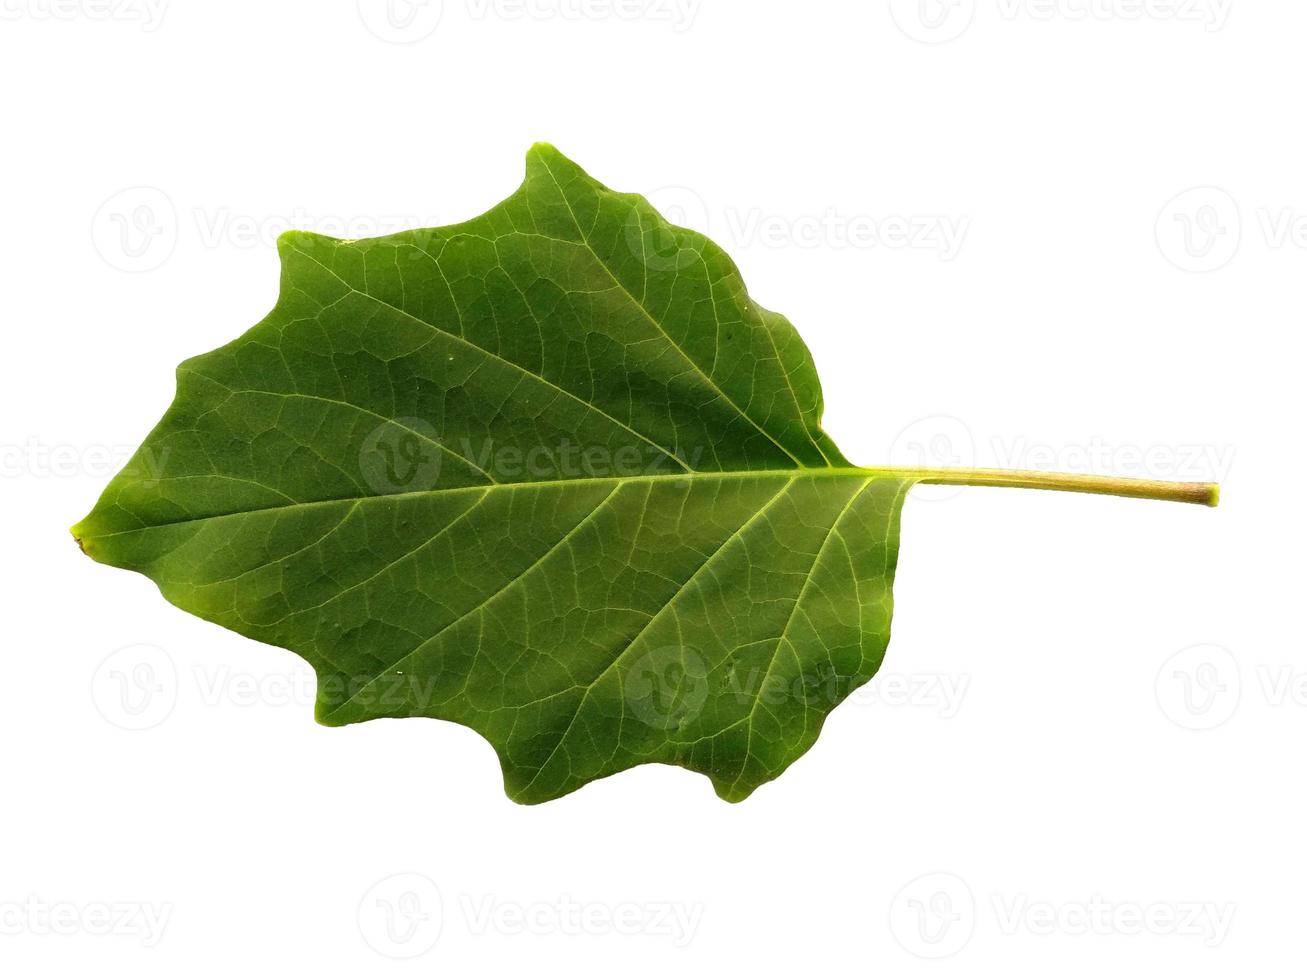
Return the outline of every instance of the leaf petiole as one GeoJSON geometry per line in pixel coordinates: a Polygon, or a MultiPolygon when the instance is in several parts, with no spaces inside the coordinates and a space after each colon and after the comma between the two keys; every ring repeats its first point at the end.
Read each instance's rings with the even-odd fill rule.
{"type": "Polygon", "coordinates": [[[1220,492],[1217,483],[1168,481],[1081,474],[1065,474],[1018,470],[971,468],[918,469],[912,468],[878,467],[867,471],[882,475],[912,478],[921,483],[934,484],[1039,489],[1088,493],[1199,504],[1214,507],[1218,504],[1220,492]]]}

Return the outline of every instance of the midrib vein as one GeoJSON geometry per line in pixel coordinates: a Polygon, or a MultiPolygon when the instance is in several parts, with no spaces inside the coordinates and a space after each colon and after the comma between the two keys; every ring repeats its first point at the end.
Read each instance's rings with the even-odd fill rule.
{"type": "Polygon", "coordinates": [[[788,479],[801,477],[815,479],[864,479],[877,477],[915,479],[911,473],[904,471],[825,467],[797,467],[788,469],[724,471],[693,471],[683,474],[662,474],[624,477],[589,477],[570,479],[472,485],[411,491],[400,493],[342,497],[282,504],[162,522],[108,533],[87,535],[84,540],[96,540],[203,521],[245,516],[253,514],[330,506],[345,503],[355,504],[377,501],[393,501],[434,495],[483,492],[494,494],[507,491],[537,488],[584,486],[597,484],[678,483],[694,483],[717,480],[751,480],[788,479]]]}

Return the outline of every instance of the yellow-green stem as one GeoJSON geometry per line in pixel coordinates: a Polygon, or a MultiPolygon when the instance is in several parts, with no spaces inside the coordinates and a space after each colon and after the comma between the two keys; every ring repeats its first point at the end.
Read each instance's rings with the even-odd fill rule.
{"type": "Polygon", "coordinates": [[[964,468],[950,469],[928,469],[877,467],[866,472],[913,478],[923,483],[936,484],[1040,489],[1102,494],[1200,504],[1215,507],[1219,500],[1219,485],[1214,483],[1168,481],[1079,474],[1064,474],[1017,470],[964,468]]]}

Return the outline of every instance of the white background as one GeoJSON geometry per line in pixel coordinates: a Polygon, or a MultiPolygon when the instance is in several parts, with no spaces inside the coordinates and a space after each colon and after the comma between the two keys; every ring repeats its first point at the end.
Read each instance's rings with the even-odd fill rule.
{"type": "Polygon", "coordinates": [[[449,0],[409,9],[399,1],[193,2],[0,0],[4,324],[0,418],[5,669],[0,704],[7,800],[0,812],[0,968],[6,976],[635,977],[751,975],[965,977],[1281,975],[1301,959],[1307,861],[1302,832],[1302,750],[1307,719],[1303,648],[1302,290],[1307,240],[1302,64],[1307,8],[1249,0],[906,0],[887,4],[629,0],[449,0]],[[332,730],[314,725],[304,664],[168,606],[148,580],[87,561],[67,533],[171,400],[175,364],[237,336],[270,308],[278,282],[273,237],[288,224],[353,237],[469,218],[518,185],[528,144],[549,139],[611,187],[647,193],[675,219],[707,230],[735,255],[757,300],[792,317],[814,352],[826,389],[827,427],[852,460],[1028,466],[1223,482],[1220,509],[1019,490],[917,491],[905,508],[895,630],[882,678],[834,713],[815,749],[741,805],[721,803],[701,775],[643,766],[538,808],[507,801],[492,750],[470,730],[431,721],[378,722],[332,730]]]}

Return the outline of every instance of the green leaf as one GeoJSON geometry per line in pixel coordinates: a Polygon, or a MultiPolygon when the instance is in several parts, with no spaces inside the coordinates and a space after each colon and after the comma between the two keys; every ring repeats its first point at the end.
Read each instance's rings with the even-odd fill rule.
{"type": "Polygon", "coordinates": [[[665,762],[708,774],[721,797],[738,801],[781,772],[812,745],[828,712],[879,668],[888,641],[900,511],[910,485],[925,480],[1079,489],[1211,501],[1212,489],[980,472],[949,474],[851,467],[820,427],[822,398],[811,356],[790,323],[752,302],[733,262],[703,235],[669,225],[641,197],[609,191],[548,145],[533,146],[520,189],[482,216],[458,225],[349,242],[293,231],[280,238],[281,293],[272,313],[235,342],[179,366],[175,402],[74,534],[91,558],[149,575],[172,604],[249,637],[295,651],[318,673],[317,720],[329,725],[408,715],[452,720],[478,730],[497,750],[512,799],[539,803],[640,763],[665,762]]]}

